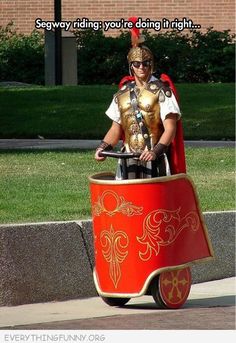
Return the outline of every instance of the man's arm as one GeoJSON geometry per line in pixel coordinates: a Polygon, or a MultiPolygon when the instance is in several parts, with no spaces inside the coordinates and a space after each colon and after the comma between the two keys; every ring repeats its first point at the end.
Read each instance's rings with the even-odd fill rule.
{"type": "Polygon", "coordinates": [[[104,149],[106,145],[112,147],[116,146],[120,139],[122,130],[121,127],[121,125],[114,121],[113,121],[111,126],[107,133],[106,134],[103,140],[96,150],[95,155],[95,159],[98,161],[102,161],[106,158],[104,157],[99,156],[99,152],[104,150],[104,149]]]}
{"type": "Polygon", "coordinates": [[[163,144],[167,146],[172,142],[175,136],[176,132],[176,126],[177,118],[178,114],[171,113],[167,115],[166,118],[163,123],[164,129],[164,131],[159,141],[159,143],[163,144]]]}
{"type": "Polygon", "coordinates": [[[164,131],[159,141],[156,145],[153,150],[146,150],[141,154],[140,159],[147,162],[148,161],[154,160],[167,151],[167,148],[174,138],[176,133],[176,123],[178,116],[179,115],[174,113],[170,113],[165,117],[167,118],[163,121],[164,131]]]}

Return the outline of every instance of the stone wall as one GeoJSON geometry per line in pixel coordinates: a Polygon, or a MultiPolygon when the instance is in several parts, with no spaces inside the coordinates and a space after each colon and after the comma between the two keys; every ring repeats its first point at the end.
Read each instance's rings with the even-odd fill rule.
{"type": "MultiPolygon", "coordinates": [[[[89,220],[74,222],[56,222],[15,225],[0,225],[0,306],[20,305],[21,304],[63,300],[95,296],[97,295],[94,285],[92,273],[94,263],[93,244],[92,224],[89,220]]],[[[231,277],[235,275],[235,212],[216,212],[214,213],[205,213],[204,217],[215,254],[215,260],[210,262],[198,263],[192,266],[193,283],[196,283],[231,277]]]]}

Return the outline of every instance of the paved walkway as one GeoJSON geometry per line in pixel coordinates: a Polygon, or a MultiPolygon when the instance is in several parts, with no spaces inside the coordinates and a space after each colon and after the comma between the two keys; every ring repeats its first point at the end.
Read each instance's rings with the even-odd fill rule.
{"type": "Polygon", "coordinates": [[[150,295],[132,299],[122,308],[108,306],[98,297],[65,301],[23,305],[11,307],[0,307],[0,329],[35,329],[76,330],[80,329],[113,330],[151,330],[149,329],[159,330],[235,330],[235,302],[236,278],[232,277],[230,278],[197,284],[193,284],[187,301],[181,309],[175,310],[165,310],[157,309],[154,300],[150,295]]]}
{"type": "MultiPolygon", "coordinates": [[[[13,149],[46,149],[44,150],[51,149],[49,150],[56,149],[95,149],[101,141],[99,140],[76,140],[54,139],[0,139],[0,150],[13,149]]],[[[195,147],[235,147],[235,141],[186,141],[185,144],[186,146],[195,147]]]]}

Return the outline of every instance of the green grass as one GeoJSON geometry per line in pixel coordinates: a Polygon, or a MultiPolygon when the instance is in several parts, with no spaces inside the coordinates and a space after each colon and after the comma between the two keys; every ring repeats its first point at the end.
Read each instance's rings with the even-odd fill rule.
{"type": "Polygon", "coordinates": [[[200,204],[203,210],[203,211],[228,210],[235,209],[235,151],[231,148],[186,148],[187,172],[193,179],[197,188],[200,200],[200,204]]]}
{"type": "MultiPolygon", "coordinates": [[[[117,86],[101,85],[93,86],[76,86],[42,87],[16,88],[0,88],[0,101],[1,105],[0,118],[0,138],[37,138],[39,135],[48,138],[87,139],[102,139],[110,125],[110,120],[105,116],[105,111],[109,105],[113,95],[117,90],[117,86]]],[[[235,134],[234,115],[235,111],[234,94],[235,96],[234,84],[220,84],[211,83],[207,84],[180,84],[176,85],[180,96],[180,105],[183,116],[183,122],[185,139],[191,140],[204,139],[209,140],[213,139],[217,140],[226,139],[234,140],[235,134]]]]}
{"type": "Polygon", "coordinates": [[[40,135],[46,138],[73,138],[86,139],[101,138],[109,126],[110,122],[106,117],[104,112],[115,91],[115,87],[109,86],[82,86],[62,87],[57,87],[8,88],[0,89],[0,102],[2,105],[0,117],[1,126],[0,133],[0,138],[36,138],[40,135]]]}
{"type": "MultiPolygon", "coordinates": [[[[102,163],[95,162],[92,151],[69,151],[65,152],[45,151],[15,152],[0,152],[0,223],[14,223],[87,219],[91,217],[88,176],[101,171],[115,171],[117,161],[109,159],[102,163]]],[[[231,210],[235,208],[234,169],[235,164],[234,149],[230,148],[187,148],[186,153],[188,173],[194,181],[199,197],[201,207],[203,211],[224,210],[231,210]]]]}
{"type": "Polygon", "coordinates": [[[235,92],[233,84],[215,84],[212,83],[208,84],[195,84],[185,85],[181,84],[178,88],[182,106],[181,106],[183,117],[183,126],[185,135],[185,139],[192,140],[204,139],[208,140],[235,139],[235,92]]]}

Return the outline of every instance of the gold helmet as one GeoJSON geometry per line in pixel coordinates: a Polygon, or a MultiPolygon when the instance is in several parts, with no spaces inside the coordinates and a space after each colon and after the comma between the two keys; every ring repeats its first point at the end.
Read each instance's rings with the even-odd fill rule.
{"type": "Polygon", "coordinates": [[[142,45],[142,46],[135,47],[131,48],[127,56],[128,61],[130,69],[132,62],[137,61],[141,62],[149,60],[150,62],[151,60],[151,73],[155,72],[154,71],[154,60],[153,55],[149,48],[146,48],[148,47],[142,45]]]}
{"type": "MultiPolygon", "coordinates": [[[[151,73],[155,72],[154,71],[154,58],[152,53],[150,49],[144,45],[143,44],[144,40],[145,40],[143,36],[139,34],[139,30],[135,27],[129,31],[131,31],[131,39],[132,47],[129,52],[127,56],[129,67],[130,74],[132,74],[131,66],[132,62],[137,61],[141,62],[149,60],[151,63],[151,73]]],[[[137,18],[136,17],[133,17],[129,18],[129,21],[133,21],[134,27],[137,20],[137,18]]]]}

